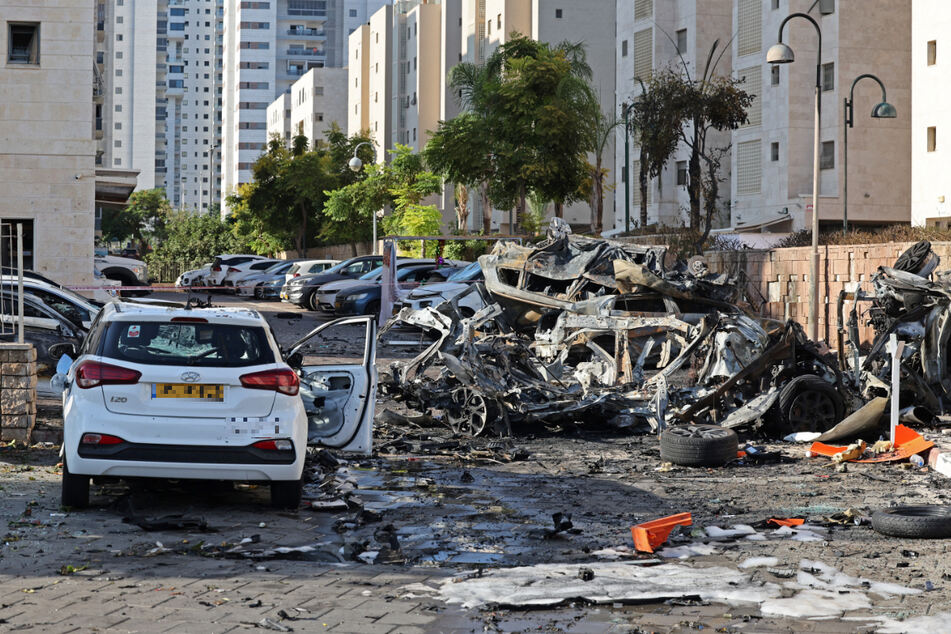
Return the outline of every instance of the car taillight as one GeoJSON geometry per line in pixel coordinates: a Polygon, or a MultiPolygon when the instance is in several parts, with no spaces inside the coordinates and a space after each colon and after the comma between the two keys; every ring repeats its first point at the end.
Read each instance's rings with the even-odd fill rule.
{"type": "Polygon", "coordinates": [[[295,278],[299,277],[300,275],[300,273],[294,273],[293,276],[295,278]]]}
{"type": "Polygon", "coordinates": [[[240,273],[241,271],[240,269],[232,267],[230,267],[228,271],[230,273],[240,273]]]}
{"type": "Polygon", "coordinates": [[[87,389],[101,385],[124,384],[134,384],[138,382],[142,373],[128,368],[92,361],[85,361],[76,369],[76,383],[79,388],[87,389]]]}
{"type": "Polygon", "coordinates": [[[242,386],[249,389],[273,390],[291,396],[297,395],[299,391],[299,379],[296,373],[289,369],[274,369],[243,375],[240,378],[242,386]]]}
{"type": "Polygon", "coordinates": [[[107,434],[91,433],[84,433],[81,439],[81,444],[92,445],[113,445],[120,444],[125,442],[122,438],[107,434]]]}
{"type": "Polygon", "coordinates": [[[293,449],[293,444],[291,440],[285,439],[274,439],[272,440],[264,440],[256,442],[252,446],[258,449],[269,450],[287,451],[293,449]]]}
{"type": "Polygon", "coordinates": [[[221,267],[219,266],[214,266],[210,269],[214,272],[219,272],[221,271],[221,267]]]}

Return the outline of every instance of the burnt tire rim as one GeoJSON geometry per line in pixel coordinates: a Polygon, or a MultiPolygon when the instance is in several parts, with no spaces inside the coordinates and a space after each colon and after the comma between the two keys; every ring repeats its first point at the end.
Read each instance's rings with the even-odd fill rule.
{"type": "Polygon", "coordinates": [[[796,431],[815,431],[828,429],[837,423],[838,414],[834,399],[828,392],[816,390],[803,390],[796,395],[790,404],[788,411],[788,421],[790,428],[796,431]]]}
{"type": "Polygon", "coordinates": [[[721,439],[730,437],[732,433],[731,430],[713,426],[708,426],[686,425],[688,426],[671,427],[665,432],[677,436],[688,438],[721,439]]]}
{"type": "Polygon", "coordinates": [[[453,405],[447,409],[447,420],[452,430],[456,433],[472,436],[477,436],[483,432],[488,425],[493,409],[489,403],[483,396],[468,389],[463,388],[455,391],[452,396],[453,405]]]}

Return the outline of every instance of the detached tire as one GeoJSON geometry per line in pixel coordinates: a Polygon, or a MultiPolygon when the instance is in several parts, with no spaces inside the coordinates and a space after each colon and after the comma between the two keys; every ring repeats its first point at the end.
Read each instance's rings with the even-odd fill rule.
{"type": "Polygon", "coordinates": [[[270,483],[271,506],[275,508],[296,510],[300,506],[302,493],[302,484],[300,479],[293,481],[275,481],[270,483]]]}
{"type": "Polygon", "coordinates": [[[63,506],[75,508],[86,508],[89,504],[89,495],[90,477],[70,473],[64,458],[62,474],[62,493],[61,500],[63,506]]]}
{"type": "Polygon", "coordinates": [[[919,506],[901,506],[882,509],[873,513],[871,521],[873,529],[877,532],[886,535],[898,537],[932,539],[941,538],[951,538],[951,506],[937,505],[923,505],[919,506]]]}
{"type": "Polygon", "coordinates": [[[713,425],[686,425],[672,427],[662,432],[660,440],[661,460],[684,466],[721,466],[737,458],[738,440],[736,433],[732,430],[713,425]]]}
{"type": "Polygon", "coordinates": [[[840,422],[844,416],[844,401],[833,385],[816,375],[804,375],[793,378],[782,388],[777,403],[779,411],[778,420],[773,420],[769,431],[774,431],[782,437],[795,432],[826,432],[840,422]]]}

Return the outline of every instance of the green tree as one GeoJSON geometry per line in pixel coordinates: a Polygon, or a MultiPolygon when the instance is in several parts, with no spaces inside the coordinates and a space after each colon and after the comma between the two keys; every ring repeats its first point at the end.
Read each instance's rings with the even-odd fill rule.
{"type": "Polygon", "coordinates": [[[132,240],[140,253],[146,253],[150,246],[154,246],[165,237],[167,223],[172,214],[172,208],[165,195],[165,190],[161,188],[134,192],[130,197],[127,205],[124,209],[110,210],[104,212],[101,224],[103,238],[108,241],[121,241],[132,240]]]}
{"type": "MultiPolygon", "coordinates": [[[[527,193],[536,190],[559,205],[585,198],[588,173],[582,127],[589,102],[591,69],[585,60],[583,46],[566,43],[553,46],[513,33],[510,40],[496,49],[482,65],[460,64],[451,70],[450,81],[466,111],[451,121],[441,121],[426,150],[427,162],[450,181],[482,188],[483,209],[489,210],[489,200],[503,207],[516,209],[520,219],[525,214],[527,193]]],[[[488,229],[492,220],[487,212],[484,220],[488,229]]]]}
{"type": "Polygon", "coordinates": [[[188,212],[173,212],[169,218],[167,238],[146,256],[149,264],[159,270],[164,266],[171,266],[193,268],[209,262],[218,254],[224,253],[245,252],[248,246],[237,237],[230,222],[221,220],[219,215],[210,213],[200,215],[188,212]]]}
{"type": "Polygon", "coordinates": [[[391,152],[393,158],[389,164],[375,164],[364,167],[365,176],[362,180],[326,193],[328,197],[325,212],[328,218],[338,224],[342,223],[369,228],[372,224],[373,214],[387,206],[392,207],[393,213],[383,219],[383,230],[390,234],[409,233],[417,235],[424,230],[429,233],[438,233],[441,215],[435,206],[421,204],[425,198],[441,191],[442,179],[426,169],[422,156],[414,153],[410,147],[398,144],[391,152]]]}
{"type": "Polygon", "coordinates": [[[604,155],[614,135],[614,130],[624,122],[614,116],[610,116],[604,113],[598,100],[592,92],[584,123],[583,132],[585,147],[593,155],[593,161],[588,163],[590,187],[591,217],[591,230],[596,235],[600,235],[604,229],[604,195],[606,187],[605,180],[609,172],[603,165],[604,155]]]}

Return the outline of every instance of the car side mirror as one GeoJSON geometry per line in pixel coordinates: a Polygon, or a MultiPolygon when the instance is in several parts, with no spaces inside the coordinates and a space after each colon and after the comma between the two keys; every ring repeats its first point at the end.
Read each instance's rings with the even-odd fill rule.
{"type": "Polygon", "coordinates": [[[51,345],[48,349],[48,353],[51,359],[58,360],[65,355],[72,357],[77,356],[75,346],[72,342],[62,342],[51,345]]]}
{"type": "Polygon", "coordinates": [[[293,352],[285,357],[285,361],[291,368],[296,369],[301,369],[303,362],[303,355],[299,352],[293,352]]]}

